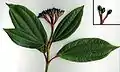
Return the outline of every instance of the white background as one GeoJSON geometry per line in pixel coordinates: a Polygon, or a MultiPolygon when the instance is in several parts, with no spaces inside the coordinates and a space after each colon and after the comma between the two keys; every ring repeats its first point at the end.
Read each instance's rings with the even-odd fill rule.
{"type": "MultiPolygon", "coordinates": [[[[56,54],[56,53],[63,45],[79,38],[94,37],[102,38],[103,39],[109,42],[114,45],[120,45],[120,26],[93,26],[92,22],[93,14],[93,10],[92,1],[90,0],[48,0],[31,0],[33,1],[27,0],[0,0],[0,30],[1,28],[0,33],[0,72],[44,72],[43,67],[44,69],[44,61],[42,53],[36,50],[32,50],[27,48],[21,47],[12,42],[8,36],[2,29],[3,28],[12,28],[14,27],[10,20],[8,12],[8,8],[5,4],[5,2],[10,3],[8,2],[13,3],[20,4],[26,6],[36,14],[36,15],[44,9],[55,7],[63,9],[66,11],[64,15],[60,18],[58,22],[69,12],[73,9],[84,4],[85,4],[84,15],[80,26],[74,34],[67,39],[63,40],[64,41],[57,42],[53,44],[52,49],[53,53],[51,53],[52,56],[56,54]]],[[[120,57],[119,51],[120,49],[116,49],[116,50],[110,53],[110,55],[103,59],[98,61],[83,63],[78,63],[72,62],[58,58],[53,61],[50,65],[49,70],[49,72],[119,72],[119,55],[120,57]]],[[[48,24],[42,19],[41,20],[42,22],[47,30],[46,30],[49,36],[50,29],[48,24]]],[[[113,3],[118,1],[119,2],[118,0],[110,2],[111,4],[106,6],[110,7],[114,7],[112,9],[116,9],[115,7],[119,7],[115,5],[117,4],[112,4],[113,3]]],[[[105,1],[109,1],[107,0],[100,0],[97,2],[100,3],[99,1],[102,1],[103,5],[104,3],[109,4],[105,1]]],[[[111,22],[117,22],[113,19],[108,21],[111,22]]]]}

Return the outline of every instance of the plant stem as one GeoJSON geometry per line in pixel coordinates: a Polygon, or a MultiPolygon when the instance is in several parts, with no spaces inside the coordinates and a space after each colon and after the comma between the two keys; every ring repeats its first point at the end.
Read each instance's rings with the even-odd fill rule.
{"type": "Polygon", "coordinates": [[[48,61],[49,64],[53,59],[54,59],[58,57],[57,55],[55,56],[48,61]]]}
{"type": "Polygon", "coordinates": [[[100,14],[100,24],[104,24],[102,22],[102,14],[100,14]]]}
{"type": "Polygon", "coordinates": [[[47,46],[47,56],[44,52],[44,54],[46,61],[45,72],[48,72],[48,69],[51,58],[50,60],[50,50],[52,43],[52,38],[54,29],[54,25],[52,23],[51,25],[51,35],[48,41],[47,46]]]}
{"type": "Polygon", "coordinates": [[[47,61],[46,63],[45,72],[48,72],[49,63],[47,61]]]}
{"type": "Polygon", "coordinates": [[[102,13],[99,11],[100,23],[101,25],[102,23],[102,13]]]}
{"type": "Polygon", "coordinates": [[[108,16],[108,13],[102,21],[102,25],[108,16]]]}
{"type": "Polygon", "coordinates": [[[100,19],[100,24],[101,22],[101,15],[100,11],[98,11],[100,19]]]}

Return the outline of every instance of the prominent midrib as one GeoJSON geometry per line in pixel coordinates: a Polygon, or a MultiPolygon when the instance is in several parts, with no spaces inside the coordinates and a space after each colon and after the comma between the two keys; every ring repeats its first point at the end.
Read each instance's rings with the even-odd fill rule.
{"type": "MultiPolygon", "coordinates": [[[[65,30],[66,30],[69,25],[72,21],[70,21],[70,23],[64,28],[65,29],[61,31],[61,28],[58,29],[60,30],[57,30],[56,35],[58,35],[54,38],[58,38],[64,31],[65,30]],[[60,32],[59,33],[59,31],[60,31],[60,32]],[[58,33],[60,34],[57,34],[58,33]]],[[[72,15],[74,16],[73,21],[75,17],[76,17],[79,12],[79,11],[81,11],[80,9],[78,12],[76,11],[73,11],[73,13],[75,13],[77,12],[77,13],[77,14],[74,15],[76,16],[72,15]]],[[[71,13],[67,15],[69,16],[67,17],[64,21],[64,22],[72,16],[70,16],[72,13],[71,13]]],[[[63,22],[62,25],[64,24],[63,22]]]]}
{"type": "MultiPolygon", "coordinates": [[[[69,31],[60,37],[58,35],[58,39],[59,39],[69,34],[72,30],[71,28],[69,31]]],[[[78,15],[83,15],[79,12],[75,17],[73,21],[71,23],[75,20],[78,15]]],[[[78,23],[81,21],[77,21],[78,22],[73,26],[73,30],[77,25],[77,23],[78,23]]],[[[66,29],[69,28],[68,26],[66,29]]],[[[64,31],[63,32],[64,34],[64,31]]]]}
{"type": "MultiPolygon", "coordinates": [[[[18,13],[16,10],[14,10],[18,16],[22,19],[22,21],[24,21],[24,22],[27,26],[30,31],[31,31],[32,35],[32,37],[34,37],[37,41],[38,39],[34,34],[32,30],[29,26],[24,20],[23,19],[18,13]]],[[[17,18],[14,16],[14,12],[11,11],[13,16],[15,17],[13,18],[17,18]]],[[[17,23],[18,24],[20,23],[16,20],[18,19],[15,19],[17,23]]],[[[23,28],[19,29],[22,30],[22,29],[23,28]]],[[[26,29],[25,32],[27,32],[26,29]]],[[[31,34],[30,33],[30,35],[31,35],[31,34]]]]}
{"type": "Polygon", "coordinates": [[[12,34],[13,34],[26,40],[27,41],[28,41],[32,43],[36,44],[36,42],[39,43],[37,41],[33,40],[31,40],[28,38],[21,35],[15,34],[17,33],[12,32],[12,34]]]}
{"type": "MultiPolygon", "coordinates": [[[[58,53],[58,56],[60,54],[61,56],[62,54],[66,54],[68,50],[68,51],[72,49],[75,49],[76,47],[79,47],[82,50],[83,47],[81,47],[83,45],[85,46],[84,44],[81,43],[81,44],[78,45],[74,45],[72,46],[70,43],[68,46],[64,46],[63,48],[66,48],[66,49],[60,51],[60,53],[58,53]],[[61,52],[62,51],[62,52],[61,52]]],[[[106,48],[111,48],[110,50],[112,50],[116,48],[111,46],[111,45],[106,45],[101,48],[99,47],[96,50],[104,49],[106,47],[106,48]],[[112,47],[112,48],[111,47],[112,47]]],[[[95,48],[92,47],[92,48],[84,47],[84,50],[88,49],[91,50],[91,52],[95,50],[95,48]],[[92,50],[91,49],[92,49],[92,50]]]]}
{"type": "MultiPolygon", "coordinates": [[[[41,35],[42,36],[40,31],[39,30],[38,26],[37,26],[35,21],[32,21],[33,20],[35,19],[31,18],[34,16],[31,16],[28,12],[21,8],[23,11],[31,20],[35,26],[35,27],[37,30],[35,31],[37,31],[39,35],[38,36],[39,39],[41,35]]],[[[42,41],[44,41],[43,38],[42,39],[41,37],[42,41]]],[[[34,34],[36,35],[35,32],[34,34]]],[[[29,10],[28,9],[28,11],[29,11],[29,10]]]]}

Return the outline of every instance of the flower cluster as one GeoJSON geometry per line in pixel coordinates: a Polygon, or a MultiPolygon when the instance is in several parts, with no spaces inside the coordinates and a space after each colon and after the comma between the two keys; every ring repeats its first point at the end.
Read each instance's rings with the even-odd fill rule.
{"type": "Polygon", "coordinates": [[[108,16],[108,15],[112,13],[112,10],[111,9],[107,11],[107,13],[105,17],[103,19],[103,13],[105,12],[105,8],[103,6],[103,8],[99,5],[98,4],[98,8],[97,8],[99,13],[100,19],[100,24],[103,24],[106,19],[108,16]]]}
{"type": "Polygon", "coordinates": [[[39,13],[38,18],[44,18],[49,24],[54,25],[60,16],[63,15],[64,11],[65,10],[61,10],[56,8],[51,8],[53,9],[49,9],[42,11],[43,12],[39,13]]]}

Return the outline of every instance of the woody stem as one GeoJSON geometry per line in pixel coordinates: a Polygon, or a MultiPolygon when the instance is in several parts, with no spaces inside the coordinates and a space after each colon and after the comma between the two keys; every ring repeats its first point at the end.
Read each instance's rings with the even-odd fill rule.
{"type": "Polygon", "coordinates": [[[47,52],[46,59],[46,63],[45,72],[49,71],[48,70],[49,65],[50,61],[50,49],[52,44],[52,40],[54,28],[54,24],[51,24],[51,34],[49,40],[47,44],[47,52]]]}

